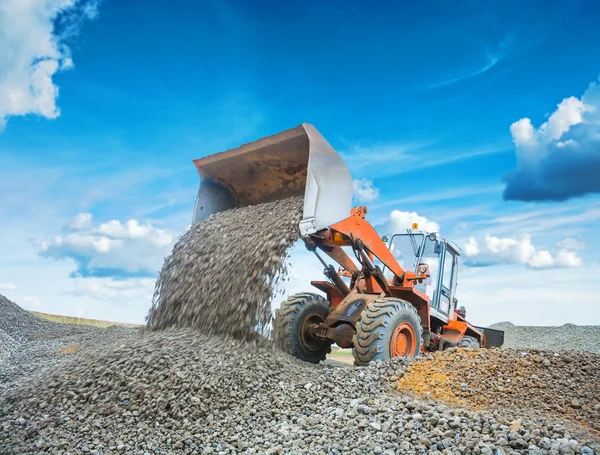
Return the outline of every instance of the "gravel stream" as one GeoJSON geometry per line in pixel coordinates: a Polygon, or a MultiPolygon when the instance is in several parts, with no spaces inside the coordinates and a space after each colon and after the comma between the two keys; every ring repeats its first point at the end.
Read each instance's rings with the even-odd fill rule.
{"type": "Polygon", "coordinates": [[[158,278],[153,305],[147,317],[148,327],[159,330],[174,327],[192,327],[204,332],[249,339],[255,336],[257,328],[266,328],[271,321],[271,299],[274,285],[286,276],[285,258],[287,250],[299,237],[298,225],[302,214],[302,198],[295,197],[273,202],[219,212],[196,224],[182,237],[166,260],[158,278]]]}

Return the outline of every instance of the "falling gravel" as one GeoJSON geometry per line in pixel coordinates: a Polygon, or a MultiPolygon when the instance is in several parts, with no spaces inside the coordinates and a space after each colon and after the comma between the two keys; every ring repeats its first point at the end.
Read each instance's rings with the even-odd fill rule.
{"type": "Polygon", "coordinates": [[[271,302],[274,284],[286,276],[285,261],[286,251],[299,237],[298,225],[301,218],[302,198],[296,197],[262,204],[219,212],[196,224],[182,237],[166,260],[158,278],[153,304],[147,318],[147,326],[153,329],[165,329],[175,327],[191,327],[206,333],[214,333],[248,339],[256,333],[256,328],[267,327],[271,318],[271,302]]]}

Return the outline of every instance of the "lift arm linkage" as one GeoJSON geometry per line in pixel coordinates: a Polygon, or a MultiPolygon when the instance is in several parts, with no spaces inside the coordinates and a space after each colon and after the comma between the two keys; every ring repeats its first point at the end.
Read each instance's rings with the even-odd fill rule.
{"type": "MultiPolygon", "coordinates": [[[[405,271],[399,264],[387,246],[381,239],[372,225],[364,219],[367,209],[362,206],[353,208],[349,217],[332,225],[327,229],[323,230],[304,239],[308,249],[314,252],[317,247],[327,254],[351,274],[355,281],[360,271],[341,247],[350,246],[361,255],[361,262],[365,263],[362,272],[367,274],[371,273],[373,255],[380,260],[385,266],[395,274],[393,285],[407,286],[412,287],[417,280],[425,279],[427,274],[416,275],[413,271],[405,271]],[[369,259],[367,262],[364,257],[365,253],[369,259]]],[[[382,287],[385,293],[388,283],[381,282],[382,287]]],[[[378,275],[383,276],[380,270],[377,270],[378,275]]]]}

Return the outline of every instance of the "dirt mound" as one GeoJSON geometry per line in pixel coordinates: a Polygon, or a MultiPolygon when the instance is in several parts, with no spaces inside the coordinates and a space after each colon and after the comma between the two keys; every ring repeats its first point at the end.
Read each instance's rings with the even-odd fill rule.
{"type": "Polygon", "coordinates": [[[552,352],[535,349],[520,350],[504,349],[481,350],[463,349],[454,349],[432,355],[415,362],[399,380],[397,386],[399,390],[434,399],[453,405],[481,410],[496,408],[515,418],[519,415],[544,416],[576,423],[600,435],[600,355],[581,352],[552,352]]]}
{"type": "Polygon", "coordinates": [[[494,324],[489,327],[505,331],[505,341],[503,347],[520,349],[529,348],[536,348],[560,351],[569,350],[583,350],[598,353],[600,354],[600,326],[579,326],[572,324],[565,324],[561,326],[517,326],[509,322],[503,322],[494,324]]]}
{"type": "Polygon", "coordinates": [[[302,198],[290,198],[283,200],[220,212],[195,225],[182,237],[166,260],[158,278],[154,302],[147,319],[148,326],[153,329],[165,329],[171,327],[193,327],[207,333],[218,333],[244,339],[254,334],[257,327],[265,327],[271,320],[270,303],[275,282],[285,275],[285,258],[287,249],[300,237],[298,227],[302,212],[302,198]]]}

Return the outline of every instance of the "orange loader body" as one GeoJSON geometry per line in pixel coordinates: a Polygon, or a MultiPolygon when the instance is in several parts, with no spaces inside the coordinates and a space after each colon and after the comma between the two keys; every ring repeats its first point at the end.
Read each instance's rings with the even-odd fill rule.
{"type": "MultiPolygon", "coordinates": [[[[396,297],[410,303],[416,309],[421,321],[423,333],[432,334],[419,348],[422,352],[435,350],[450,346],[457,346],[462,338],[467,335],[476,339],[481,347],[486,347],[486,338],[483,332],[465,320],[454,307],[450,313],[448,322],[441,326],[438,334],[433,334],[431,320],[429,296],[415,288],[416,284],[421,283],[430,276],[427,269],[422,273],[415,273],[402,268],[388,247],[365,217],[367,211],[366,207],[352,208],[351,216],[304,240],[311,251],[318,248],[327,254],[342,267],[341,275],[352,278],[349,287],[342,286],[330,281],[312,281],[311,284],[326,294],[332,309],[327,319],[317,327],[313,328],[315,336],[328,339],[345,349],[353,347],[353,336],[355,331],[349,327],[356,324],[368,304],[382,297],[396,297]],[[364,261],[360,270],[342,248],[343,246],[352,247],[364,261]],[[373,264],[374,256],[394,274],[392,281],[386,279],[380,268],[373,264]]],[[[394,330],[391,341],[391,356],[405,356],[413,352],[418,337],[413,327],[405,323],[400,323],[394,330]]]]}

